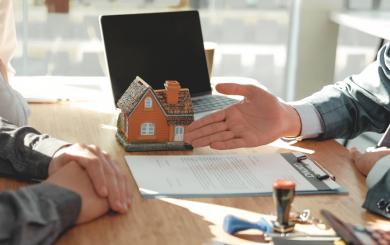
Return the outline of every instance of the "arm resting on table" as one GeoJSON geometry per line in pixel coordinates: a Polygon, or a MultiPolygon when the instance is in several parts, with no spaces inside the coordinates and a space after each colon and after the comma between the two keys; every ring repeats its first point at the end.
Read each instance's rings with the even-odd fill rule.
{"type": "Polygon", "coordinates": [[[52,138],[47,135],[39,133],[38,131],[30,127],[16,127],[0,117],[0,174],[19,178],[38,179],[45,179],[48,175],[48,168],[52,155],[60,148],[67,144],[66,142],[52,138]]]}
{"type": "Polygon", "coordinates": [[[76,193],[52,184],[43,183],[22,188],[15,192],[9,191],[0,193],[0,244],[51,244],[66,230],[75,223],[80,211],[81,203],[81,199],[76,193]]]}

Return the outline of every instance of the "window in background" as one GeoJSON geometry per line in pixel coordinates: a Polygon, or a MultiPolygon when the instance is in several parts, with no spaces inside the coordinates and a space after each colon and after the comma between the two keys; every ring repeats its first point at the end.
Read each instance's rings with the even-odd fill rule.
{"type": "MultiPolygon", "coordinates": [[[[339,32],[339,36],[335,72],[335,81],[342,80],[349,75],[359,73],[364,67],[375,59],[378,46],[380,42],[378,38],[356,30],[341,26],[339,32]]],[[[390,11],[390,1],[382,0],[344,0],[344,7],[349,11],[371,10],[374,11],[390,11]]]]}
{"type": "MultiPolygon", "coordinates": [[[[292,0],[247,0],[243,1],[231,0],[76,0],[47,0],[45,5],[45,0],[14,1],[17,20],[17,32],[19,40],[18,51],[12,62],[18,75],[89,76],[105,76],[107,71],[98,20],[100,14],[111,14],[166,11],[181,9],[199,9],[201,18],[204,40],[218,43],[215,54],[213,70],[213,76],[244,76],[254,78],[267,87],[274,93],[280,96],[284,95],[285,82],[284,84],[290,7],[292,0]]],[[[350,74],[358,72],[373,58],[377,43],[377,39],[357,31],[344,28],[340,28],[339,43],[335,79],[341,79],[350,74]]],[[[348,0],[348,7],[352,9],[371,9],[371,0],[348,0]]],[[[389,1],[381,1],[378,9],[389,9],[389,1]]]]}
{"type": "Polygon", "coordinates": [[[29,1],[15,1],[15,8],[17,19],[17,29],[19,41],[19,50],[13,62],[18,75],[91,76],[106,76],[106,67],[98,20],[99,15],[108,14],[166,11],[181,9],[199,9],[201,18],[204,40],[216,42],[218,46],[215,54],[213,75],[222,76],[244,76],[254,78],[269,87],[271,91],[278,93],[282,90],[288,31],[288,10],[289,0],[262,1],[206,0],[190,0],[186,1],[172,0],[80,0],[53,0],[47,1],[41,0],[29,1]],[[176,8],[180,2],[187,6],[183,8],[176,8]]]}

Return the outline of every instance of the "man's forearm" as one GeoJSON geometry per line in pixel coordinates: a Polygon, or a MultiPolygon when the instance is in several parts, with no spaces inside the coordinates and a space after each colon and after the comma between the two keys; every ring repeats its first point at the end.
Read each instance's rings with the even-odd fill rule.
{"type": "Polygon", "coordinates": [[[390,91],[390,44],[386,44],[379,52],[377,61],[371,64],[358,75],[347,77],[344,81],[331,85],[325,87],[320,91],[305,99],[306,102],[312,104],[316,109],[320,115],[323,126],[323,132],[319,137],[324,139],[331,138],[352,138],[365,131],[383,132],[386,128],[389,122],[390,114],[390,101],[389,97],[390,91]]]}
{"type": "Polygon", "coordinates": [[[81,206],[81,199],[77,194],[66,189],[45,183],[35,185],[23,188],[15,192],[4,192],[0,193],[0,244],[51,244],[67,229],[74,224],[79,214],[81,206]]]}
{"type": "Polygon", "coordinates": [[[23,127],[19,128],[0,118],[0,174],[9,176],[26,178],[31,179],[45,179],[48,174],[48,167],[52,156],[58,149],[67,144],[66,142],[52,138],[47,135],[40,134],[38,131],[30,127],[23,127]]]}

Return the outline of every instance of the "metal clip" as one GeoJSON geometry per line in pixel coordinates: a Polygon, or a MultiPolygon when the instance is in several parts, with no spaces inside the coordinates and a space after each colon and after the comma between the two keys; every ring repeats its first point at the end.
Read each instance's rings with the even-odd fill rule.
{"type": "Polygon", "coordinates": [[[296,224],[311,224],[322,230],[326,230],[330,228],[321,220],[312,216],[311,213],[312,212],[308,209],[306,209],[300,212],[292,212],[290,215],[290,220],[296,224]]]}

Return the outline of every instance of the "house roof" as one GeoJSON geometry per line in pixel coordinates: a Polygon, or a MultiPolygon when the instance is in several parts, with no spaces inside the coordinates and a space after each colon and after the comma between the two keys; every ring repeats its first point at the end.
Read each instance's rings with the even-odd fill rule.
{"type": "Polygon", "coordinates": [[[169,125],[173,124],[178,125],[186,125],[190,124],[193,120],[193,115],[192,102],[190,94],[188,88],[183,88],[185,89],[180,89],[178,99],[178,104],[167,104],[167,98],[166,89],[156,90],[154,91],[167,114],[167,121],[169,125]]]}
{"type": "Polygon", "coordinates": [[[131,83],[129,87],[121,97],[117,103],[118,108],[119,108],[124,112],[131,113],[137,106],[140,101],[144,96],[146,92],[150,90],[157,100],[159,105],[166,115],[167,117],[168,124],[180,124],[185,125],[190,124],[193,120],[193,115],[192,102],[189,90],[186,88],[181,88],[179,92],[177,104],[167,104],[167,95],[165,89],[154,90],[144,81],[140,77],[136,77],[136,79],[131,83]]]}
{"type": "Polygon", "coordinates": [[[136,107],[140,100],[144,95],[148,89],[152,90],[149,84],[148,84],[139,77],[137,76],[134,81],[133,81],[125,92],[118,101],[117,104],[118,108],[125,112],[132,112],[136,107]]]}
{"type": "Polygon", "coordinates": [[[179,92],[178,99],[178,103],[176,104],[168,104],[167,101],[167,97],[166,90],[164,89],[156,90],[154,91],[158,99],[162,105],[164,109],[168,115],[178,115],[189,114],[193,114],[192,103],[191,97],[188,89],[186,88],[182,88],[179,92]]]}

